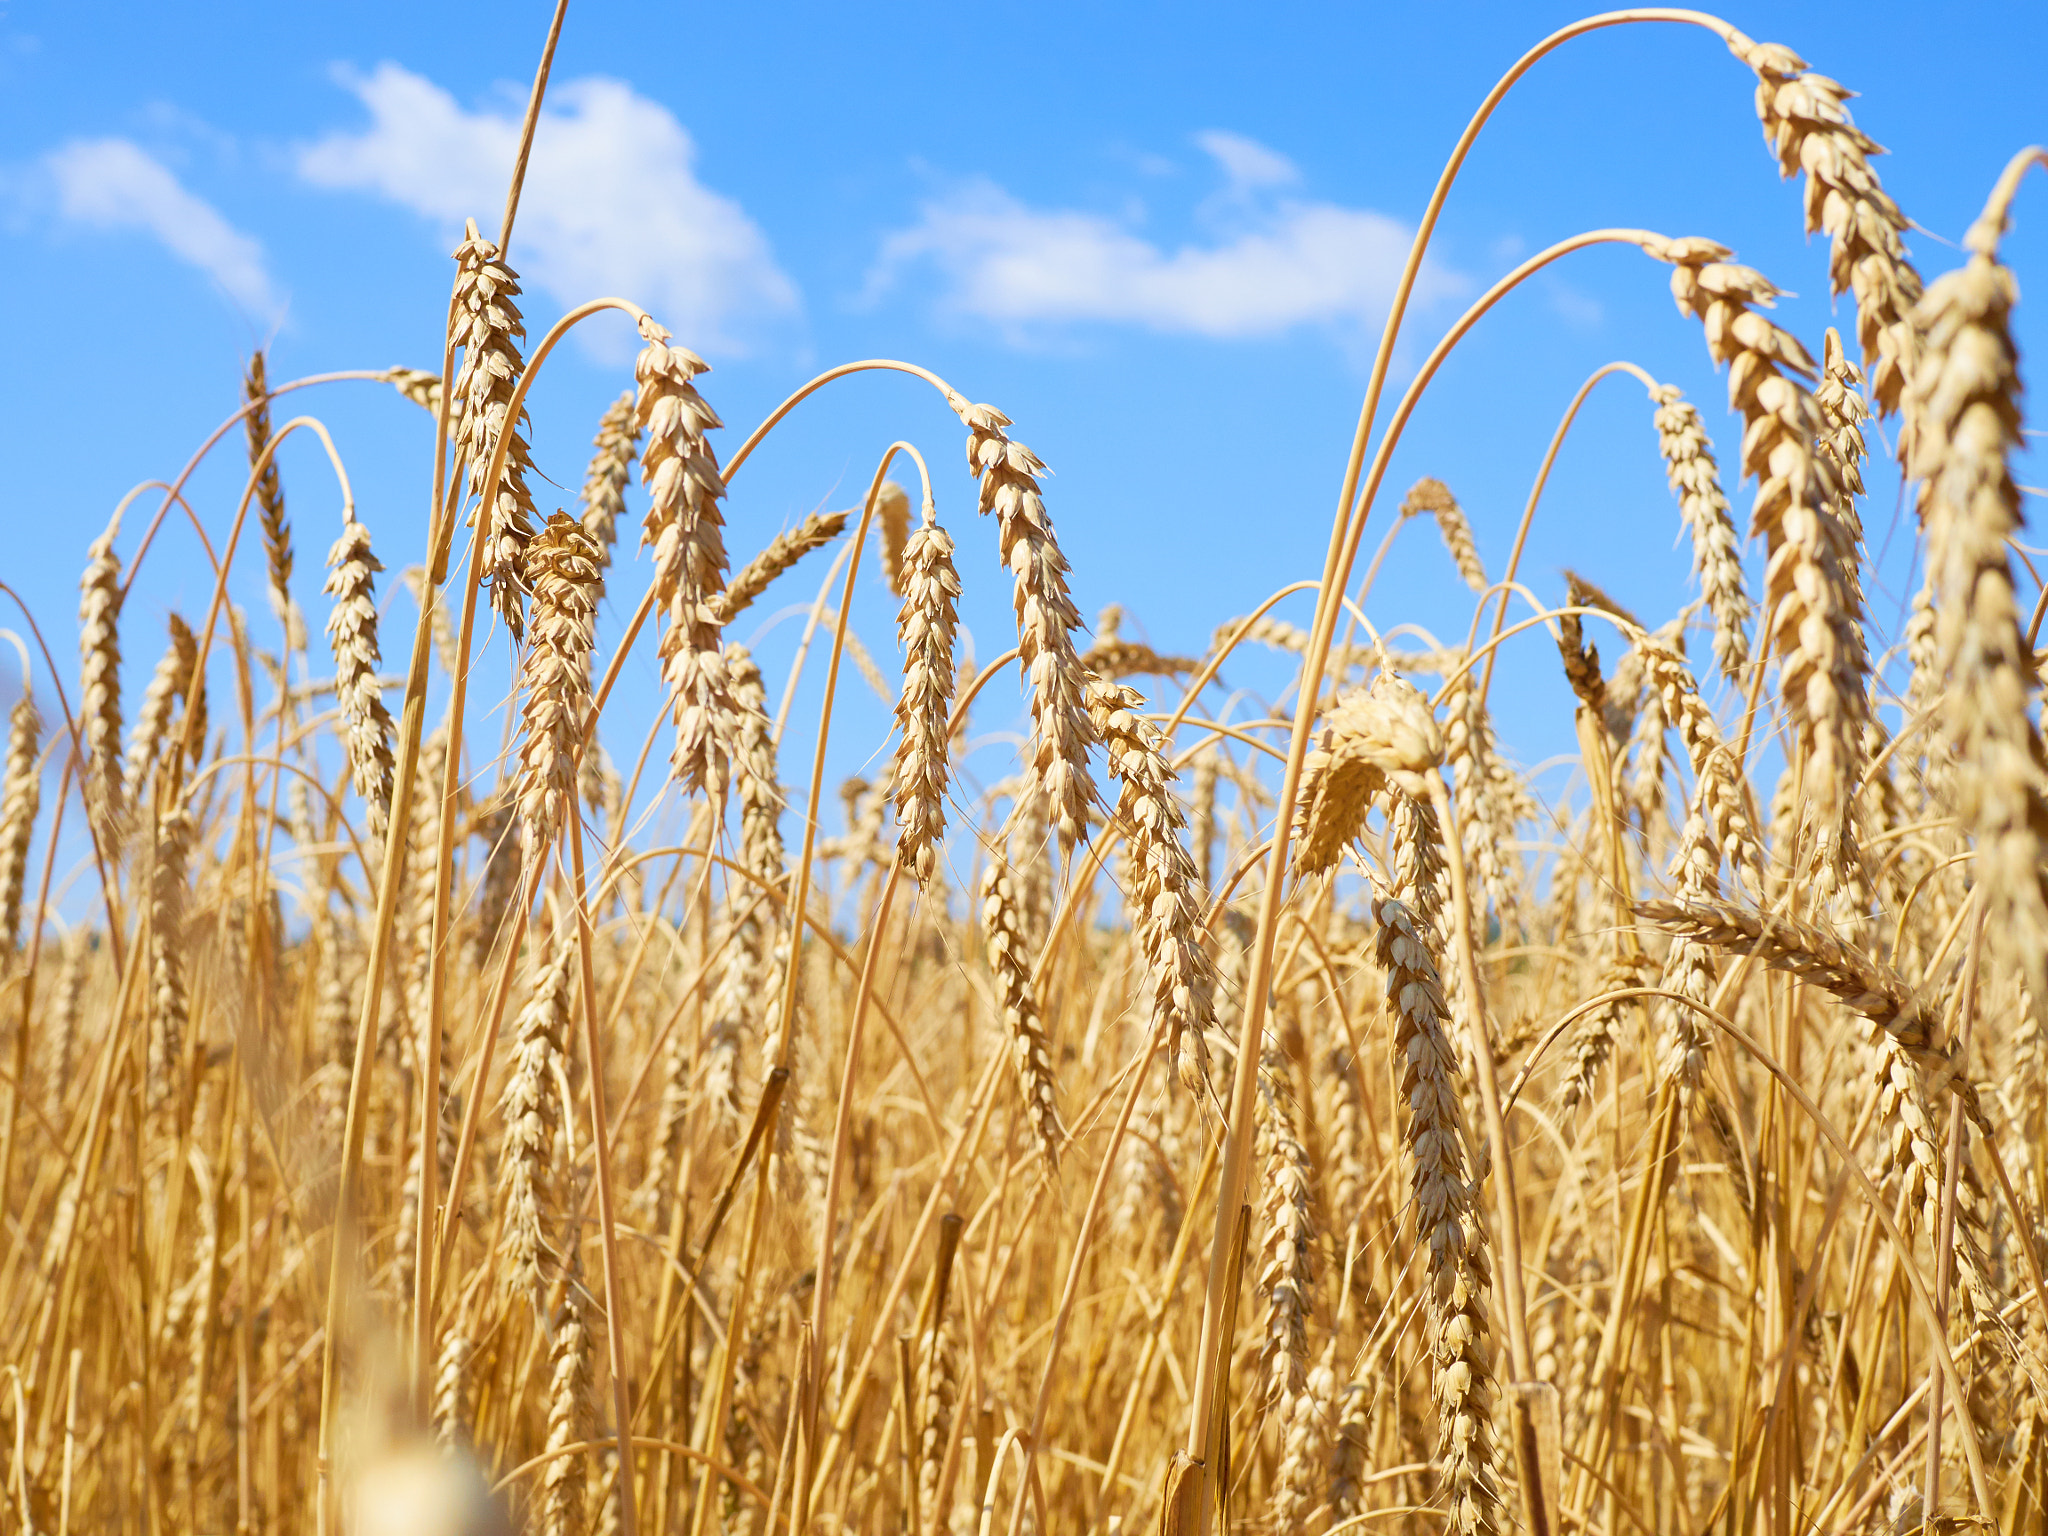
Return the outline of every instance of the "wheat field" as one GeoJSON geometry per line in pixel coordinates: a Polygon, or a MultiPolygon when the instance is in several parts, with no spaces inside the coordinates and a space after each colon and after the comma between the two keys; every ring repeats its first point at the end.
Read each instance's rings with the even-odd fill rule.
{"type": "Polygon", "coordinates": [[[0,1530],[40,1533],[1099,1533],[2048,1531],[2048,783],[2036,652],[2048,599],[2023,548],[2016,281],[1999,247],[2037,148],[2015,155],[1944,273],[1923,276],[1842,85],[1703,12],[1612,12],[1542,39],[1478,108],[1425,213],[1375,361],[1321,572],[1219,615],[1204,655],[1170,656],[1075,608],[1045,469],[1001,410],[911,361],[865,361],[826,371],[744,435],[722,427],[706,362],[627,295],[523,317],[513,180],[493,235],[480,208],[456,251],[440,363],[286,381],[252,356],[234,410],[191,462],[248,453],[240,502],[211,509],[212,599],[156,633],[123,612],[185,530],[161,481],[126,498],[84,554],[74,663],[55,614],[22,615],[0,825],[0,1530]],[[1772,319],[1773,281],[1696,232],[1596,229],[1529,257],[1480,296],[1404,377],[1392,363],[1423,254],[1465,154],[1521,73],[1590,30],[1643,20],[1703,27],[1739,61],[1775,169],[1795,180],[1847,332],[1800,339],[1772,319]],[[1725,378],[1741,440],[1713,445],[1697,403],[1632,363],[1606,368],[1662,457],[1695,579],[1641,618],[1574,575],[1563,605],[1537,602],[1519,562],[1543,485],[1492,569],[1447,477],[1385,483],[1400,432],[1445,357],[1496,302],[1574,251],[1631,245],[1658,267],[1725,378]],[[966,446],[966,475],[924,418],[878,454],[853,503],[774,534],[732,512],[726,485],[808,395],[874,369],[928,383],[966,446]],[[395,388],[434,420],[423,568],[387,572],[316,403],[326,387],[395,388]],[[601,418],[573,512],[535,506],[528,392],[561,339],[606,311],[638,327],[638,360],[601,418]],[[1548,796],[1495,732],[1488,694],[1502,648],[1555,654],[1575,701],[1576,759],[1548,796]],[[1909,481],[1922,584],[1897,635],[1865,605],[1864,465],[1890,442],[1909,481]],[[1432,538],[1471,594],[1466,630],[1423,648],[1362,552],[1432,538]],[[824,688],[813,717],[729,630],[790,573],[817,586],[797,667],[824,688]],[[882,772],[828,786],[835,703],[864,676],[899,702],[882,772]],[[339,536],[296,543],[278,447],[317,439],[343,497],[339,536]],[[1029,724],[1007,776],[985,786],[957,772],[971,727],[1023,698],[1029,724]],[[964,588],[1013,594],[1015,643],[977,660],[958,642],[964,588]],[[634,740],[606,709],[635,649],[660,667],[659,729],[634,740]],[[1225,710],[1220,679],[1256,651],[1296,671],[1264,717],[1225,710]],[[850,624],[856,583],[901,602],[895,646],[850,624]],[[514,661],[503,720],[473,673],[500,630],[514,661]],[[227,598],[260,569],[267,612],[227,598]]]}

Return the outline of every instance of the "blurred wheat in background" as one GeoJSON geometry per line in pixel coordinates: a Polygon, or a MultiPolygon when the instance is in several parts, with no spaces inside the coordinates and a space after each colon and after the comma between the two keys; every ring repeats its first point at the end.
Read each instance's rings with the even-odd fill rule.
{"type": "Polygon", "coordinates": [[[212,599],[153,634],[124,615],[176,495],[130,497],[85,552],[74,672],[49,614],[24,627],[0,805],[0,1529],[28,1532],[1123,1532],[2048,1530],[2048,769],[2037,709],[2042,612],[2016,579],[2020,381],[2000,239],[2034,149],[2012,159],[1949,273],[1923,281],[1842,86],[1709,15],[1645,11],[1598,18],[1546,39],[1505,80],[1597,24],[1675,19],[1715,33],[1747,70],[1767,145],[1803,202],[1854,333],[1801,339],[1771,319],[1776,286],[1703,233],[1599,229],[1530,258],[1474,303],[1393,404],[1383,397],[1409,291],[1469,135],[1429,205],[1374,368],[1323,571],[1221,623],[1206,655],[1168,656],[1075,608],[1044,468],[1001,411],[909,362],[832,369],[743,439],[722,432],[709,365],[628,296],[593,300],[532,335],[517,303],[517,172],[494,241],[472,220],[457,250],[440,368],[365,371],[432,413],[435,435],[411,636],[381,626],[386,525],[354,505],[343,454],[256,354],[213,452],[249,451],[245,494],[217,515],[212,599]],[[1723,368],[1742,440],[1714,447],[1694,403],[1631,362],[1595,374],[1644,389],[1642,451],[1661,450],[1697,586],[1640,618],[1575,576],[1565,604],[1509,621],[1528,524],[1476,538],[1446,467],[1402,493],[1383,483],[1402,425],[1448,349],[1503,293],[1595,243],[1638,247],[1723,368]],[[773,534],[729,512],[728,483],[805,394],[873,368],[927,381],[956,420],[969,476],[907,440],[885,445],[857,503],[773,534]],[[542,513],[528,447],[529,387],[564,334],[602,310],[624,310],[642,339],[629,387],[602,409],[578,508],[542,513]],[[1494,730],[1488,699],[1499,646],[1553,648],[1576,701],[1577,777],[1547,801],[1494,730]],[[1432,523],[1472,601],[1467,631],[1417,653],[1387,643],[1405,618],[1353,570],[1364,533],[1432,523]],[[1902,635],[1881,633],[1866,604],[1862,470],[1887,420],[1913,485],[1926,578],[1902,635]],[[830,564],[798,662],[827,680],[813,721],[726,628],[794,567],[830,564]],[[837,697],[859,676],[896,701],[893,760],[843,787],[843,832],[827,835],[823,775],[837,697]],[[991,685],[1029,700],[1014,772],[977,799],[954,766],[991,685]],[[1248,646],[1296,657],[1300,679],[1266,717],[1225,723],[1210,690],[1248,646]],[[605,706],[634,647],[657,654],[668,707],[644,742],[612,734],[605,706]],[[1016,645],[975,666],[957,641],[963,588],[1008,582],[1016,645]],[[901,680],[848,618],[857,582],[898,598],[901,680]],[[469,677],[495,629],[516,647],[502,738],[469,677]],[[276,450],[299,432],[324,446],[333,483],[286,488],[276,450]],[[227,601],[228,572],[262,561],[268,617],[227,601]],[[293,541],[327,539],[324,624],[293,541]],[[1312,590],[1306,630],[1268,610],[1312,590]],[[86,854],[69,899],[58,839],[86,854]]]}

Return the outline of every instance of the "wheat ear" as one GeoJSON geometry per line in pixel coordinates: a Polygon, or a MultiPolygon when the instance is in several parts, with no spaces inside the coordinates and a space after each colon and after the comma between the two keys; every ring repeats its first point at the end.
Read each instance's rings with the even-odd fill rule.
{"type": "MultiPolygon", "coordinates": [[[[129,804],[139,804],[145,797],[151,775],[158,765],[178,702],[184,700],[197,657],[197,642],[185,620],[175,612],[167,614],[168,644],[144,692],[131,733],[123,770],[123,795],[129,804]]],[[[196,736],[203,740],[203,726],[196,736]]]]}
{"type": "Polygon", "coordinates": [[[1259,1075],[1258,1132],[1264,1166],[1258,1221],[1262,1235],[1258,1286],[1267,1301],[1258,1372],[1266,1405],[1304,1396],[1307,1384],[1307,1341],[1315,1279],[1313,1261],[1316,1240],[1310,1180],[1311,1167],[1279,1074],[1286,1070],[1286,1059],[1270,1051],[1259,1075]]]}
{"type": "Polygon", "coordinates": [[[1409,490],[1400,505],[1399,512],[1404,518],[1426,512],[1434,517],[1444,544],[1465,584],[1474,592],[1485,593],[1488,584],[1483,565],[1478,554],[1468,518],[1446,484],[1433,477],[1423,477],[1409,490]]]}
{"type": "Polygon", "coordinates": [[[948,727],[955,685],[954,645],[961,588],[950,535],[934,521],[925,523],[906,538],[899,561],[901,601],[897,629],[904,656],[903,687],[896,708],[899,738],[891,779],[899,831],[897,857],[902,867],[921,883],[928,883],[936,872],[945,819],[944,801],[949,777],[948,727]]]}
{"type": "Polygon", "coordinates": [[[1142,642],[1126,639],[1120,633],[1123,609],[1113,604],[1102,610],[1097,619],[1095,637],[1079,660],[1090,673],[1113,681],[1135,675],[1181,676],[1199,670],[1201,665],[1197,658],[1162,654],[1142,642]]]}
{"type": "Polygon", "coordinates": [[[4,773],[0,775],[0,953],[13,949],[18,940],[29,849],[40,802],[40,748],[41,720],[31,692],[26,688],[12,711],[4,773]]]}
{"type": "Polygon", "coordinates": [[[1808,232],[1824,231],[1830,239],[1830,286],[1835,295],[1851,289],[1857,305],[1859,342],[1880,410],[1893,411],[1917,365],[1918,338],[1913,311],[1922,285],[1901,240],[1909,222],[1883,188],[1870,159],[1884,151],[1855,126],[1845,104],[1852,93],[1830,78],[1809,72],[1804,60],[1783,45],[1756,42],[1732,31],[1728,46],[1757,76],[1756,106],[1760,123],[1786,177],[1805,172],[1805,227],[1808,232]]]}
{"type": "Polygon", "coordinates": [[[590,665],[597,603],[602,591],[598,548],[575,519],[557,510],[526,549],[526,580],[532,596],[532,638],[521,667],[523,733],[515,792],[526,831],[527,861],[545,859],[567,816],[576,814],[577,761],[590,704],[590,665]]]}
{"type": "MultiPolygon", "coordinates": [[[[278,465],[274,454],[265,464],[257,481],[255,497],[265,550],[269,603],[284,631],[286,648],[303,650],[307,642],[303,620],[289,588],[294,565],[294,551],[278,465]]],[[[262,456],[272,437],[265,353],[259,348],[252,354],[244,377],[244,399],[249,404],[244,420],[249,456],[252,466],[262,456]]]]}
{"type": "Polygon", "coordinates": [[[1049,1168],[1056,1168],[1064,1134],[1057,1112],[1055,1081],[1048,1042],[1032,986],[1031,961],[1025,951],[1024,914],[1020,906],[1015,877],[999,854],[992,853],[980,886],[980,917],[990,965],[997,983],[998,1002],[1032,1133],[1049,1168]]]}
{"type": "Polygon", "coordinates": [[[669,622],[661,646],[676,735],[672,764],[685,793],[703,789],[715,800],[723,797],[730,765],[732,701],[715,612],[728,567],[719,505],[726,489],[706,434],[722,424],[691,382],[709,366],[689,350],[670,345],[669,333],[648,318],[639,323],[644,345],[636,361],[636,419],[646,435],[641,473],[651,495],[642,538],[653,548],[655,597],[667,608],[669,622]]]}
{"type": "Polygon", "coordinates": [[[121,744],[122,718],[118,625],[123,602],[120,564],[111,547],[118,530],[118,515],[89,548],[88,561],[80,581],[79,627],[81,703],[86,762],[84,776],[86,798],[102,840],[118,841],[126,809],[121,744]]]}
{"type": "MultiPolygon", "coordinates": [[[[585,1314],[585,1301],[576,1265],[572,1264],[562,1303],[555,1316],[550,1359],[546,1451],[565,1452],[590,1438],[593,1345],[585,1314]]],[[[553,1455],[542,1473],[537,1526],[541,1536],[583,1536],[587,1483],[586,1458],[579,1452],[553,1455]]]]}
{"type": "Polygon", "coordinates": [[[1740,560],[1740,537],[1720,482],[1718,466],[1698,410],[1674,385],[1662,384],[1649,392],[1657,408],[1653,417],[1668,482],[1678,499],[1681,517],[1691,536],[1694,569],[1715,624],[1713,650],[1716,664],[1726,678],[1739,682],[1750,650],[1747,628],[1752,612],[1740,560]]]}
{"type": "Polygon", "coordinates": [[[436,1444],[446,1452],[464,1447],[468,1439],[468,1400],[474,1353],[473,1343],[467,1333],[458,1328],[449,1330],[444,1336],[437,1358],[432,1397],[431,1425],[436,1444]]]}
{"type": "Polygon", "coordinates": [[[845,511],[808,514],[800,524],[777,535],[735,575],[715,605],[718,622],[724,626],[747,608],[777,579],[805,555],[836,538],[849,520],[845,511]]]}
{"type": "Polygon", "coordinates": [[[2021,531],[2020,495],[2008,458],[2023,443],[2017,352],[2009,325],[2017,284],[1996,256],[2006,212],[1997,195],[1965,239],[1972,252],[1965,266],[1936,280],[1913,313],[1927,346],[1906,394],[1905,467],[1917,479],[1934,616],[1928,686],[1941,692],[1930,759],[1944,762],[1955,812],[1975,844],[1975,880],[1985,894],[1991,952],[2020,974],[2037,1009],[2048,1006],[2048,757],[2031,712],[2039,679],[2018,604],[2008,545],[2021,531]]]}
{"type": "Polygon", "coordinates": [[[1413,796],[1426,795],[1423,775],[1440,766],[1444,758],[1444,738],[1425,697],[1412,684],[1390,672],[1381,672],[1368,687],[1349,694],[1331,707],[1324,731],[1305,762],[1296,815],[1296,867],[1306,876],[1332,867],[1347,846],[1361,834],[1372,802],[1390,784],[1413,796]]]}
{"type": "Polygon", "coordinates": [[[505,1293],[529,1298],[537,1316],[545,1316],[546,1294],[554,1278],[547,1260],[560,1257],[562,1208],[554,1164],[562,1110],[557,1075],[565,1071],[577,957],[574,920],[558,920],[547,944],[537,949],[537,973],[518,1022],[502,1104],[504,1138],[498,1280],[505,1293]]]}
{"type": "Polygon", "coordinates": [[[191,817],[180,803],[158,815],[150,881],[149,950],[151,1000],[145,1076],[147,1104],[153,1112],[170,1102],[175,1093],[190,1017],[185,975],[186,949],[184,923],[188,866],[195,832],[191,817]]]}
{"type": "Polygon", "coordinates": [[[1214,962],[1202,943],[1204,888],[1186,845],[1186,815],[1171,787],[1176,779],[1161,731],[1142,716],[1143,700],[1134,689],[1091,678],[1087,695],[1095,729],[1105,745],[1109,769],[1120,785],[1117,813],[1129,836],[1129,875],[1124,897],[1146,969],[1143,994],[1150,1017],[1147,1034],[1165,1026],[1170,1067],[1194,1093],[1211,1095],[1207,1038],[1216,1027],[1215,998],[1217,978],[1214,962]]]}
{"type": "Polygon", "coordinates": [[[624,492],[639,448],[640,426],[636,418],[634,391],[624,391],[605,411],[593,442],[593,453],[581,491],[582,529],[597,547],[600,572],[611,566],[620,520],[625,514],[624,492]]]}
{"type": "Polygon", "coordinates": [[[1478,1183],[1468,1177],[1466,1141],[1456,1086],[1456,1056],[1444,1028],[1445,1006],[1430,948],[1417,930],[1415,918],[1399,900],[1376,900],[1377,951],[1395,1021],[1395,1056],[1406,1113],[1406,1135],[1418,1242],[1424,1250],[1428,1277],[1424,1303],[1434,1362],[1433,1388],[1438,1422],[1437,1458],[1454,1531],[1495,1533],[1502,1524],[1502,1503],[1496,1475],[1492,1420],[1494,1390],[1490,1306],[1492,1280],[1486,1228],[1476,1205],[1478,1183]]]}
{"type": "Polygon", "coordinates": [[[351,514],[328,556],[329,575],[323,590],[334,599],[326,629],[336,662],[338,696],[346,726],[346,746],[356,792],[366,801],[369,833],[380,848],[388,834],[394,770],[391,741],[393,724],[376,675],[381,658],[373,576],[384,568],[372,553],[368,528],[351,514]]]}
{"type": "Polygon", "coordinates": [[[453,301],[452,344],[463,348],[463,361],[453,392],[464,402],[455,440],[468,465],[468,494],[482,497],[491,458],[501,438],[509,436],[493,506],[478,508],[484,575],[490,585],[492,606],[516,643],[524,637],[522,555],[533,534],[534,508],[526,477],[532,465],[521,421],[508,419],[510,400],[524,367],[519,344],[526,332],[515,297],[521,292],[516,274],[502,259],[497,246],[481,237],[473,220],[453,255],[459,266],[453,301]]]}
{"type": "Polygon", "coordinates": [[[1006,435],[1010,420],[996,409],[954,397],[954,409],[970,430],[966,448],[969,467],[980,483],[979,510],[997,517],[1003,563],[1013,573],[1020,656],[1032,689],[1032,770],[1064,851],[1082,838],[1095,799],[1087,762],[1093,734],[1082,696],[1085,674],[1071,636],[1081,622],[1066,585],[1068,565],[1059,548],[1038,484],[1045,467],[1030,450],[1006,435]]]}
{"type": "Polygon", "coordinates": [[[905,558],[907,542],[911,535],[911,502],[907,489],[895,480],[884,480],[876,491],[875,514],[880,534],[877,550],[879,567],[890,590],[898,599],[907,598],[909,591],[905,579],[905,558]]]}
{"type": "Polygon", "coordinates": [[[1729,399],[1745,421],[1743,467],[1759,479],[1752,524],[1768,540],[1767,602],[1774,614],[1771,639],[1781,661],[1781,689],[1805,759],[1805,788],[1824,838],[1833,838],[1844,828],[1850,793],[1860,776],[1868,665],[1863,643],[1855,535],[1838,514],[1844,488],[1828,459],[1817,448],[1826,426],[1823,415],[1801,378],[1814,375],[1814,364],[1800,343],[1761,314],[1778,292],[1759,272],[1726,261],[1727,250],[1709,240],[1653,241],[1650,253],[1672,264],[1672,292],[1680,310],[1702,320],[1712,358],[1729,366],[1729,399]]]}

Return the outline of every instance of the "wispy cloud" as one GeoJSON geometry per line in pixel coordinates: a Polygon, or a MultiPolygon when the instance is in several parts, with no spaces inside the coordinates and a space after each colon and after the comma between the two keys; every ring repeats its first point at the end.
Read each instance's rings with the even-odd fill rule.
{"type": "MultiPolygon", "coordinates": [[[[1216,129],[1195,138],[1222,176],[1222,187],[1195,211],[1209,239],[1168,249],[1138,233],[1133,220],[1078,210],[1033,208],[987,178],[973,179],[924,204],[918,224],[887,236],[870,277],[870,292],[888,289],[914,268],[936,273],[941,311],[992,323],[1015,340],[1029,339],[1034,329],[1089,322],[1141,326],[1155,331],[1223,338],[1269,337],[1302,326],[1332,327],[1353,337],[1385,313],[1408,250],[1412,227],[1384,213],[1287,195],[1282,189],[1299,185],[1301,173],[1287,157],[1249,138],[1216,129]]],[[[1463,279],[1433,264],[1425,266],[1418,292],[1423,299],[1464,287],[1463,279]]]]}
{"type": "Polygon", "coordinates": [[[68,221],[100,229],[136,229],[152,236],[174,255],[205,273],[254,318],[266,324],[276,320],[282,304],[267,270],[261,242],[233,226],[211,204],[189,191],[169,168],[131,140],[111,137],[69,142],[45,157],[44,164],[56,188],[58,213],[68,221]]]}
{"type": "MultiPolygon", "coordinates": [[[[777,266],[765,235],[738,203],[697,179],[697,146],[671,111],[614,79],[588,78],[556,85],[537,129],[516,225],[514,262],[526,283],[565,306],[610,293],[644,304],[690,346],[734,351],[800,307],[796,287],[777,266]]],[[[445,89],[388,61],[366,75],[343,72],[342,80],[370,113],[367,129],[330,134],[297,153],[298,174],[317,187],[367,191],[437,222],[451,239],[465,216],[475,216],[491,232],[518,146],[519,113],[464,109],[445,89]]]]}

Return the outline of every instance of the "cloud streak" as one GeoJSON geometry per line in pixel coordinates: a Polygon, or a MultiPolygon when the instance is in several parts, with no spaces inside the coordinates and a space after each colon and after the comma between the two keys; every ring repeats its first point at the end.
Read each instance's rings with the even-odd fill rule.
{"type": "MultiPolygon", "coordinates": [[[[586,78],[557,85],[537,129],[515,230],[515,263],[526,282],[565,306],[610,293],[641,302],[691,347],[737,352],[801,308],[796,287],[776,264],[768,239],[738,203],[697,179],[695,141],[669,110],[614,79],[586,78]]],[[[466,109],[436,83],[388,61],[366,75],[344,73],[341,78],[370,114],[367,128],[329,134],[297,152],[297,171],[304,180],[323,189],[365,191],[436,222],[451,241],[465,216],[495,220],[517,149],[518,113],[466,109]]]]}
{"type": "Polygon", "coordinates": [[[131,229],[149,234],[176,257],[208,275],[229,297],[265,324],[281,313],[281,301],[268,272],[261,243],[234,226],[210,204],[185,188],[170,168],[128,139],[110,137],[69,142],[45,157],[44,165],[56,187],[58,212],[71,222],[102,230],[131,229]]]}
{"type": "MultiPolygon", "coordinates": [[[[1301,327],[1324,327],[1355,335],[1385,315],[1413,234],[1410,225],[1380,212],[1291,196],[1280,190],[1300,183],[1299,171],[1285,156],[1242,136],[1213,130],[1196,138],[1223,177],[1223,187],[1196,211],[1208,239],[1167,248],[1139,234],[1132,221],[1079,210],[1034,208],[986,177],[974,179],[923,205],[919,222],[886,238],[870,278],[870,293],[893,287],[911,270],[928,271],[940,279],[936,304],[945,313],[991,323],[1015,340],[1028,340],[1034,329],[1092,323],[1136,326],[1163,333],[1234,339],[1274,336],[1301,327]]],[[[1417,296],[1426,299],[1465,287],[1462,279],[1432,264],[1424,268],[1417,296]]]]}

